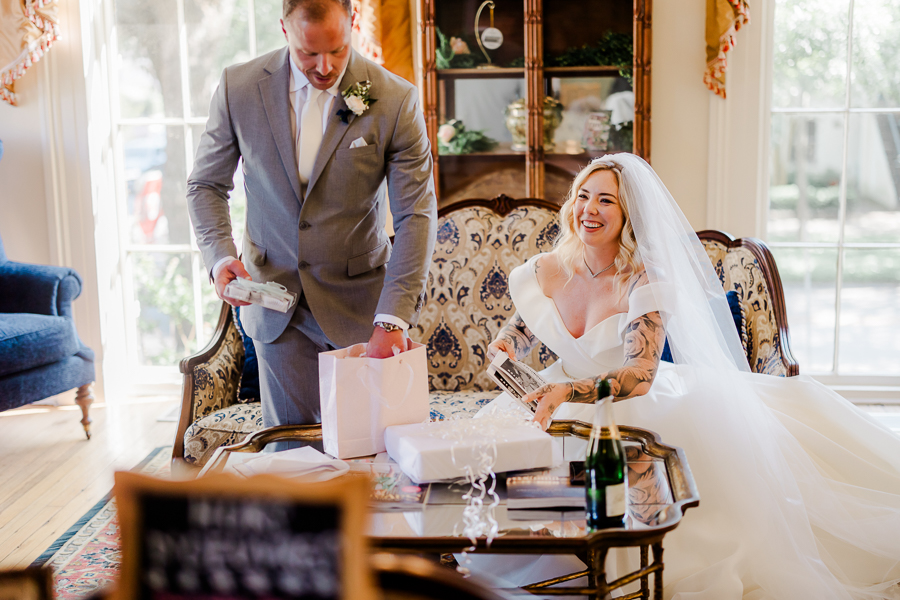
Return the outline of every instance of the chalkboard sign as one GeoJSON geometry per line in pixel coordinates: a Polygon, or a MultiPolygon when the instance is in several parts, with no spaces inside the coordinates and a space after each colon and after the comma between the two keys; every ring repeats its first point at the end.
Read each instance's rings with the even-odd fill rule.
{"type": "Polygon", "coordinates": [[[122,532],[122,576],[118,595],[127,600],[240,599],[340,600],[373,598],[371,579],[367,569],[365,542],[365,515],[370,483],[362,477],[347,477],[321,483],[299,483],[267,475],[248,478],[220,475],[184,482],[165,481],[121,471],[115,475],[115,492],[122,532]]]}
{"type": "Polygon", "coordinates": [[[53,600],[53,574],[52,569],[44,567],[0,571],[0,600],[53,600]]]}

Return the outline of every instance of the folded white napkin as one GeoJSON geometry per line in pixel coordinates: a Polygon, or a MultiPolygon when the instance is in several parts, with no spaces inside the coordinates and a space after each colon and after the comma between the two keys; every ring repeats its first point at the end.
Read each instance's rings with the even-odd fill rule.
{"type": "Polygon", "coordinates": [[[310,447],[303,447],[277,452],[264,454],[233,466],[234,470],[247,477],[263,473],[272,474],[306,482],[315,482],[326,481],[345,474],[350,470],[349,464],[343,460],[335,459],[310,447]]]}

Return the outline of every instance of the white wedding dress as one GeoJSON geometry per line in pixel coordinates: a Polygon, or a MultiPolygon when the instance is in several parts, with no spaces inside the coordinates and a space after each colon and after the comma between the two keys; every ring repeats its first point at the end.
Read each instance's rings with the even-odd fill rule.
{"type": "MultiPolygon", "coordinates": [[[[664,538],[665,598],[716,600],[782,598],[796,600],[842,598],[900,598],[900,437],[809,376],[782,378],[734,370],[725,376],[715,370],[662,362],[649,394],[615,403],[616,423],[643,427],[659,433],[665,443],[683,448],[701,496],[700,506],[687,511],[680,525],[664,538]]],[[[519,314],[535,336],[559,355],[559,361],[541,373],[550,383],[592,377],[624,365],[624,329],[635,317],[657,310],[658,282],[637,288],[629,298],[629,311],[606,318],[577,339],[568,332],[553,300],[543,295],[534,272],[535,258],[512,272],[508,285],[519,314]]],[[[533,572],[532,581],[516,581],[519,586],[556,573],[548,565],[560,559],[548,556],[516,568],[515,559],[505,558],[505,568],[494,562],[476,564],[474,570],[520,571],[506,581],[533,572]]],[[[610,554],[610,580],[638,566],[636,553],[622,550],[610,554]]],[[[575,419],[592,422],[593,405],[565,403],[554,413],[554,419],[575,419]]],[[[481,411],[515,402],[504,393],[481,411]]],[[[576,571],[570,559],[558,569],[576,571]]]]}

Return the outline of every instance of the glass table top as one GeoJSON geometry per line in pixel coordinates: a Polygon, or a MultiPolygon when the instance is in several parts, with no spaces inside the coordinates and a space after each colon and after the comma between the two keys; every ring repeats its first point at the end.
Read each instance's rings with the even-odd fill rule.
{"type": "MultiPolygon", "coordinates": [[[[587,529],[584,508],[568,509],[509,509],[506,500],[506,473],[498,474],[495,489],[499,501],[492,507],[492,497],[485,497],[478,524],[488,527],[496,522],[496,540],[503,538],[559,541],[601,536],[640,537],[675,528],[686,508],[699,504],[699,497],[683,453],[680,449],[665,445],[654,432],[624,425],[620,430],[623,436],[628,472],[628,506],[625,529],[602,530],[593,534],[587,529]]],[[[463,481],[415,485],[384,453],[375,457],[350,460],[352,473],[367,473],[375,483],[371,500],[369,535],[383,546],[415,544],[415,540],[465,540],[467,500],[463,497],[472,487],[463,481]]],[[[321,451],[321,430],[315,426],[275,428],[258,432],[240,444],[220,449],[201,474],[233,470],[233,465],[254,457],[271,441],[289,439],[300,445],[311,445],[321,451]]],[[[561,463],[548,474],[568,476],[568,462],[584,459],[590,427],[574,420],[553,422],[550,429],[561,463]]]]}

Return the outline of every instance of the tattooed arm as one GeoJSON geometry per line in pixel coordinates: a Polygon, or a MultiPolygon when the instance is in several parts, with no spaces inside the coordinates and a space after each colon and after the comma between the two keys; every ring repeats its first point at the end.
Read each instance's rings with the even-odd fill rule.
{"type": "Polygon", "coordinates": [[[597,377],[558,384],[548,384],[522,398],[523,402],[534,402],[539,404],[534,418],[546,429],[553,413],[563,402],[591,403],[595,401],[595,384],[604,378],[608,379],[615,402],[648,393],[655,376],[665,341],[665,332],[659,312],[652,312],[641,316],[630,323],[625,331],[625,364],[620,368],[614,369],[597,377]]]}
{"type": "Polygon", "coordinates": [[[540,342],[529,329],[517,311],[506,325],[501,329],[496,338],[488,347],[487,359],[492,360],[500,352],[506,352],[512,358],[517,360],[523,358],[540,342]]]}

